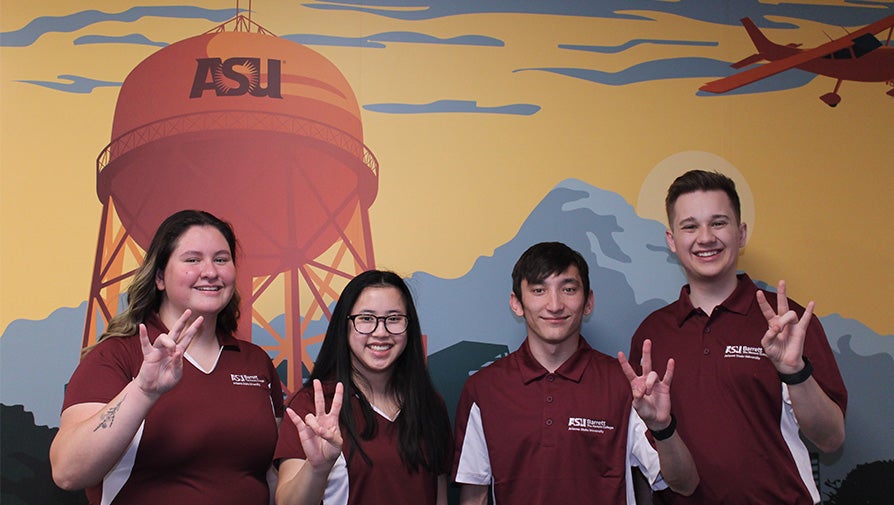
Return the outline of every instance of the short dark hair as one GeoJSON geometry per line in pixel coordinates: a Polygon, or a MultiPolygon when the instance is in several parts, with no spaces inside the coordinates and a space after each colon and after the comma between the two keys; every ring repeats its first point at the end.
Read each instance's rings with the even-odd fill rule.
{"type": "Polygon", "coordinates": [[[699,191],[710,191],[717,190],[725,192],[729,199],[735,215],[737,223],[741,223],[741,206],[739,197],[733,180],[725,175],[715,171],[691,170],[675,179],[668,189],[665,203],[669,226],[673,230],[674,206],[679,197],[686,194],[699,191]]]}
{"type": "Polygon", "coordinates": [[[585,295],[590,292],[589,268],[587,263],[581,254],[560,242],[541,242],[530,247],[523,253],[516,263],[512,272],[513,292],[518,299],[522,300],[521,285],[523,280],[531,284],[543,282],[548,276],[560,274],[572,266],[577,267],[582,281],[585,295]]]}

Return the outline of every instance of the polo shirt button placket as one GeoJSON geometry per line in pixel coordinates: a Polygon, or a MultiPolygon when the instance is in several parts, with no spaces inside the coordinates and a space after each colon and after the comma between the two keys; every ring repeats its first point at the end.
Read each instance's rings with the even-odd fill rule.
{"type": "MultiPolygon", "coordinates": [[[[546,402],[545,408],[549,408],[550,407],[552,403],[554,398],[551,394],[547,394],[545,398],[545,402],[546,402]]],[[[545,425],[548,427],[552,426],[553,422],[552,418],[547,418],[545,421],[545,425]]],[[[546,415],[551,415],[551,413],[547,413],[546,415]]]]}
{"type": "Polygon", "coordinates": [[[555,401],[554,392],[556,377],[554,373],[549,373],[546,377],[545,387],[543,392],[545,401],[542,405],[542,414],[543,430],[541,443],[545,446],[555,446],[558,433],[553,429],[554,421],[553,416],[557,415],[554,402],[555,401]]]}

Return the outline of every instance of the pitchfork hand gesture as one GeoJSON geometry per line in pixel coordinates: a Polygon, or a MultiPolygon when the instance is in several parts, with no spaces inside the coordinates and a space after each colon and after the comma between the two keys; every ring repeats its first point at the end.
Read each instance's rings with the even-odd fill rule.
{"type": "Polygon", "coordinates": [[[651,341],[647,339],[643,342],[642,357],[642,376],[636,374],[623,352],[618,352],[618,358],[625,375],[630,382],[633,398],[633,407],[650,430],[659,431],[669,426],[671,419],[671,410],[670,387],[674,370],[674,359],[669,359],[667,365],[666,372],[663,379],[659,380],[658,373],[652,370],[651,353],[651,341]]]}
{"type": "Polygon", "coordinates": [[[762,339],[761,343],[765,353],[780,373],[787,374],[796,373],[804,368],[804,363],[802,358],[807,329],[814,311],[814,302],[809,302],[800,320],[794,311],[789,309],[788,300],[786,294],[786,284],[784,280],[778,282],[777,309],[774,311],[763,292],[758,290],[756,296],[758,304],[768,324],[768,329],[762,339]]]}
{"type": "Polygon", "coordinates": [[[139,324],[139,335],[143,356],[143,362],[136,379],[137,385],[148,397],[157,398],[174,387],[182,377],[183,361],[184,354],[193,339],[201,329],[204,318],[200,316],[187,327],[188,322],[192,314],[191,310],[187,309],[174,324],[168,333],[162,333],[151,344],[145,324],[139,324]]]}
{"type": "Polygon", "coordinates": [[[315,379],[313,383],[314,392],[315,414],[309,413],[303,419],[291,409],[287,409],[288,415],[297,428],[302,447],[305,453],[307,463],[316,468],[331,468],[341,453],[343,440],[339,429],[339,415],[343,400],[343,385],[339,382],[336,386],[334,395],[329,412],[325,411],[325,400],[320,381],[315,379]]]}

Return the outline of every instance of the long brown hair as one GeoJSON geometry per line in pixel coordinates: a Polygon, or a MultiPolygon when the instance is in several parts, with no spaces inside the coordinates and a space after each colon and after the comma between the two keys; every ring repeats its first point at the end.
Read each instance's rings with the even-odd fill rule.
{"type": "MultiPolygon", "coordinates": [[[[159,310],[165,293],[157,289],[156,282],[157,273],[164,271],[180,237],[193,226],[211,226],[218,230],[228,243],[231,255],[235,265],[237,244],[235,235],[230,224],[205,211],[195,210],[182,210],[168,217],[158,228],[146,253],[145,260],[137,270],[127,291],[127,307],[111,320],[98,342],[111,337],[119,337],[132,336],[138,334],[138,327],[150,314],[159,310]]],[[[236,290],[225,308],[218,314],[216,323],[219,330],[228,333],[235,333],[240,315],[240,297],[236,290]]]]}

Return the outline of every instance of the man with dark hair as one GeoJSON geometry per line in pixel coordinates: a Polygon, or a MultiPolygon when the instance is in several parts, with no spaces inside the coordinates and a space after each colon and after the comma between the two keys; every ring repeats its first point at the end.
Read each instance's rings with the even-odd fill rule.
{"type": "MultiPolygon", "coordinates": [[[[547,505],[585,503],[608,504],[634,504],[631,466],[638,466],[655,489],[669,488],[681,493],[691,493],[698,484],[698,475],[686,445],[674,429],[676,425],[670,411],[670,386],[673,373],[673,360],[669,361],[662,379],[646,365],[638,377],[621,352],[618,361],[591,348],[580,334],[583,317],[592,311],[595,299],[589,284],[587,263],[579,253],[558,242],[535,244],[524,253],[513,268],[513,291],[510,296],[510,309],[526,321],[527,337],[518,350],[480,370],[467,380],[457,410],[454,480],[462,485],[460,499],[463,505],[488,503],[488,486],[492,486],[495,504],[547,505]],[[648,428],[656,441],[654,449],[644,434],[648,428]]],[[[650,343],[645,343],[641,353],[648,358],[650,343]]]]}
{"type": "Polygon", "coordinates": [[[844,441],[844,413],[848,396],[822,326],[813,316],[813,301],[805,309],[786,298],[784,281],[779,282],[777,294],[758,289],[746,273],[737,273],[738,254],[745,244],[747,225],[741,221],[739,198],[733,181],[720,173],[692,170],[677,178],[668,190],[666,205],[669,223],[666,239],[670,250],[676,254],[688,280],[677,301],[647,316],[632,338],[630,362],[653,363],[659,374],[663,371],[662,361],[672,355],[679,366],[671,396],[679,429],[691,449],[701,477],[700,487],[689,497],[657,491],[653,501],[662,504],[702,504],[795,505],[820,503],[820,496],[814,482],[809,453],[798,432],[824,452],[836,451],[844,441]],[[652,340],[651,357],[640,353],[643,343],[652,340]]]}

